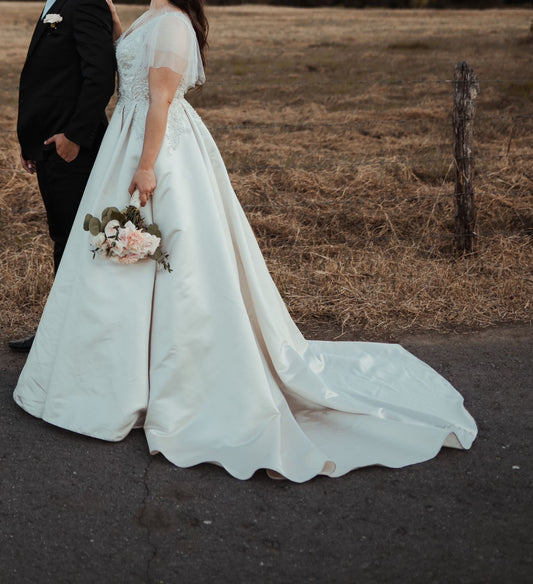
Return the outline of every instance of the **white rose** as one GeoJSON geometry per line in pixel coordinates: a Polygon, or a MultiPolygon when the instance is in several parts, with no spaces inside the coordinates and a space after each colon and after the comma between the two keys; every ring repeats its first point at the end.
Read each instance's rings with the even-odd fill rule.
{"type": "Polygon", "coordinates": [[[127,253],[127,240],[124,239],[125,230],[121,227],[118,232],[118,236],[116,240],[114,240],[111,249],[113,255],[121,257],[127,253]]]}
{"type": "Polygon", "coordinates": [[[108,237],[115,237],[117,232],[117,228],[121,226],[118,220],[111,220],[106,224],[105,231],[105,235],[108,237]]]}
{"type": "Polygon", "coordinates": [[[101,248],[106,240],[106,237],[104,233],[100,232],[95,236],[91,236],[90,241],[92,245],[96,248],[101,248]]]}
{"type": "Polygon", "coordinates": [[[147,255],[153,255],[159,246],[161,241],[159,237],[151,235],[149,239],[147,240],[146,251],[147,255]]]}
{"type": "Polygon", "coordinates": [[[54,25],[59,23],[63,21],[62,15],[58,14],[54,14],[48,13],[43,20],[44,25],[45,24],[52,24],[54,25]]]}
{"type": "Polygon", "coordinates": [[[130,221],[127,221],[124,226],[124,229],[129,233],[137,230],[137,229],[134,224],[130,221]]]}

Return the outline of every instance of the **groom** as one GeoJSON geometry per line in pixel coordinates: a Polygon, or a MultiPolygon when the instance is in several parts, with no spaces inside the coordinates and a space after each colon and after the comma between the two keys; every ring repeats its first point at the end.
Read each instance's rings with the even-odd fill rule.
{"type": "MultiPolygon", "coordinates": [[[[112,36],[112,18],[106,0],[47,0],[32,37],[20,79],[17,133],[21,149],[21,164],[29,174],[36,173],[40,190],[46,210],[50,236],[54,243],[54,266],[57,271],[81,198],[107,125],[105,108],[115,88],[115,60],[112,36]]],[[[33,341],[32,337],[9,342],[11,349],[28,352],[33,341]]]]}

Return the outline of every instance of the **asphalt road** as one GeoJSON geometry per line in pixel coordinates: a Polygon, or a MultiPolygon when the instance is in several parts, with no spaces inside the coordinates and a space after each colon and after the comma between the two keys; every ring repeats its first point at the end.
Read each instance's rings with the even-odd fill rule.
{"type": "Polygon", "coordinates": [[[135,431],[121,443],[106,443],[57,429],[27,415],[14,404],[11,394],[24,359],[0,350],[0,518],[0,580],[1,584],[124,583],[317,583],[390,584],[414,583],[515,584],[533,581],[531,440],[533,380],[533,328],[515,325],[476,333],[406,337],[401,343],[447,377],[463,393],[468,408],[479,424],[479,436],[471,451],[444,450],[432,461],[397,470],[374,467],[357,470],[337,480],[321,477],[304,484],[272,481],[261,471],[248,481],[238,481],[216,466],[202,465],[189,469],[177,469],[160,456],[149,457],[142,432],[135,431]]]}

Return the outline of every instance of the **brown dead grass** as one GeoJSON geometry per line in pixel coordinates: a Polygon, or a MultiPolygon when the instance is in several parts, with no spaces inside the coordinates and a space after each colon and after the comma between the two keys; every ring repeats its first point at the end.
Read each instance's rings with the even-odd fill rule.
{"type": "MultiPolygon", "coordinates": [[[[400,331],[482,327],[509,321],[531,322],[533,281],[533,184],[531,131],[533,127],[533,59],[527,38],[530,16],[528,10],[482,11],[409,11],[275,8],[256,6],[210,8],[211,29],[208,84],[202,93],[190,99],[212,129],[272,273],[296,321],[306,326],[325,321],[346,331],[356,329],[369,339],[400,331]],[[451,154],[451,80],[455,63],[464,59],[473,66],[481,82],[476,131],[478,157],[476,187],[479,209],[479,252],[473,257],[458,257],[453,250],[453,168],[451,154]],[[294,124],[307,124],[312,128],[293,128],[294,124]]],[[[28,330],[36,326],[51,280],[52,265],[44,212],[34,179],[11,169],[17,165],[17,148],[14,133],[6,133],[0,152],[0,226],[4,234],[0,258],[0,323],[7,335],[28,330]]],[[[16,116],[17,78],[40,4],[0,3],[3,17],[0,26],[1,63],[0,128],[13,131],[16,116]]],[[[141,7],[119,6],[126,25],[142,11],[141,7]]]]}

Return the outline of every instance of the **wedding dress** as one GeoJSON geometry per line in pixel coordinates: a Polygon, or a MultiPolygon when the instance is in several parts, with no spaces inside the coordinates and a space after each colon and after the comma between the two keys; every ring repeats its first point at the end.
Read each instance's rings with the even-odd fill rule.
{"type": "Polygon", "coordinates": [[[184,14],[171,10],[148,11],[118,40],[119,100],[90,178],[31,350],[13,395],[16,402],[29,413],[63,428],[109,441],[120,441],[134,428],[143,427],[151,454],[160,453],[180,468],[206,462],[222,465],[233,476],[246,480],[260,467],[299,483],[320,474],[337,477],[365,464],[399,467],[433,458],[444,445],[468,450],[477,434],[476,424],[463,405],[463,398],[445,379],[397,344],[306,341],[292,320],[269,273],[251,229],[232,188],[223,162],[211,135],[184,96],[187,89],[205,80],[193,26],[184,14]],[[168,274],[149,259],[129,266],[91,255],[88,235],[82,227],[86,212],[98,216],[106,206],[125,207],[129,199],[127,191],[141,154],[148,101],[148,67],[169,67],[183,76],[170,108],[166,133],[155,168],[158,183],[153,197],[142,211],[149,222],[158,222],[173,271],[168,274]]]}

